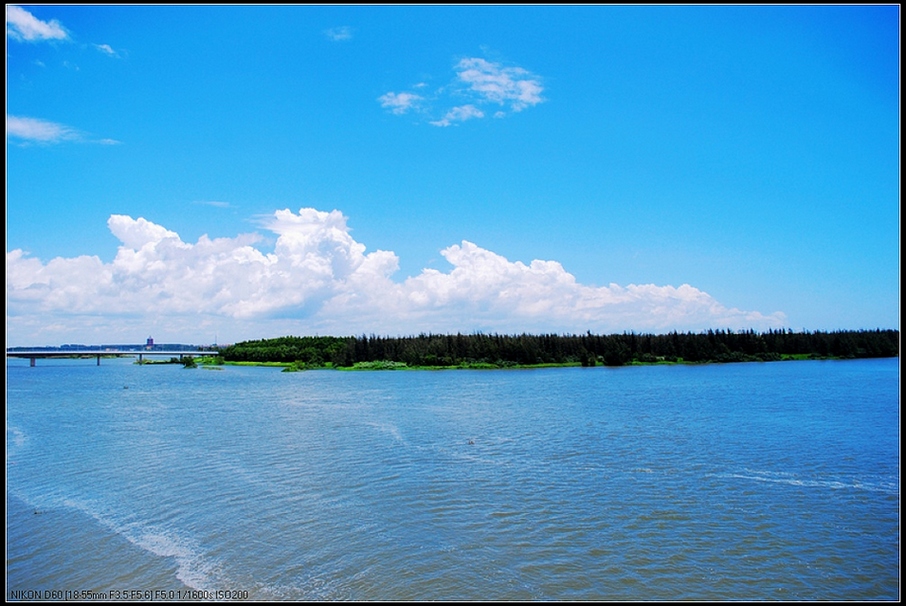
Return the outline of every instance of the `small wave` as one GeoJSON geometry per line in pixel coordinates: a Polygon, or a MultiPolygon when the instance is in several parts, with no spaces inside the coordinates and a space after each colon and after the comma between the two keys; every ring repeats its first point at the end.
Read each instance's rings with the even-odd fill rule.
{"type": "Polygon", "coordinates": [[[177,578],[187,586],[197,590],[212,590],[216,588],[213,578],[217,576],[217,567],[206,561],[202,556],[198,547],[190,542],[155,529],[144,529],[136,532],[136,536],[124,535],[132,543],[138,547],[160,557],[173,558],[177,565],[177,578]]]}
{"type": "Polygon", "coordinates": [[[258,582],[254,583],[256,596],[265,601],[350,601],[354,598],[349,595],[349,590],[344,588],[338,580],[334,579],[329,580],[316,576],[309,578],[299,579],[297,585],[281,584],[266,584],[258,582]]]}
{"type": "Polygon", "coordinates": [[[374,428],[389,435],[399,442],[405,442],[399,430],[395,425],[387,423],[370,422],[366,422],[366,425],[374,428]]]}
{"type": "Polygon", "coordinates": [[[191,589],[212,591],[218,587],[219,567],[204,559],[201,548],[191,540],[157,527],[140,522],[125,522],[117,520],[116,514],[100,512],[89,504],[71,499],[64,499],[62,505],[79,511],[89,516],[108,529],[140,549],[162,558],[173,558],[177,567],[177,579],[191,589]]]}
{"type": "Polygon", "coordinates": [[[27,438],[24,432],[17,427],[9,427],[8,425],[7,430],[8,437],[7,440],[7,445],[11,444],[17,447],[21,447],[27,442],[27,438]]]}
{"type": "Polygon", "coordinates": [[[745,469],[740,473],[710,474],[716,477],[727,477],[795,486],[838,489],[851,489],[890,493],[899,491],[899,486],[892,482],[866,482],[855,479],[814,479],[800,478],[796,474],[787,472],[768,471],[745,469]]]}
{"type": "Polygon", "coordinates": [[[778,477],[792,477],[796,474],[789,472],[776,471],[762,470],[755,470],[748,468],[744,468],[743,471],[747,473],[757,474],[761,476],[778,477]]]}

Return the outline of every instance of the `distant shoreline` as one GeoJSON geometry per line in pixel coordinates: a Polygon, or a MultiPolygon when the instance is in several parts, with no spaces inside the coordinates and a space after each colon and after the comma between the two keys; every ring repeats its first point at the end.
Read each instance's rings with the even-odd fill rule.
{"type": "Polygon", "coordinates": [[[284,337],[242,342],[220,348],[219,356],[224,362],[273,363],[297,370],[316,368],[375,370],[465,368],[533,368],[549,366],[614,366],[664,364],[718,363],[807,359],[835,359],[897,357],[899,353],[899,330],[816,332],[769,331],[763,334],[750,331],[710,330],[702,333],[672,333],[659,335],[627,333],[608,335],[572,335],[424,334],[406,337],[384,337],[363,335],[359,337],[284,337]]]}
{"type": "MultiPolygon", "coordinates": [[[[338,337],[326,336],[304,337],[290,336],[241,342],[236,344],[206,348],[182,345],[179,351],[148,349],[92,351],[91,356],[138,356],[143,364],[182,364],[187,367],[224,365],[274,366],[289,371],[317,369],[366,370],[521,369],[527,368],[655,365],[785,361],[790,360],[833,360],[899,357],[899,330],[880,330],[796,332],[780,329],[759,333],[753,331],[711,330],[699,333],[638,334],[634,333],[596,335],[589,332],[581,335],[532,334],[506,335],[477,333],[469,334],[425,334],[403,337],[358,336],[338,337]],[[172,354],[170,360],[150,361],[152,355],[172,354]]],[[[90,354],[75,344],[56,348],[34,348],[40,353],[34,358],[55,356],[85,357],[90,354]]],[[[26,357],[21,348],[7,348],[7,356],[26,357]]]]}
{"type": "MultiPolygon", "coordinates": [[[[325,370],[331,370],[343,372],[406,371],[504,370],[524,370],[548,368],[590,368],[578,362],[500,365],[484,363],[436,366],[421,365],[411,366],[401,362],[381,361],[369,363],[358,363],[351,367],[337,367],[327,364],[320,366],[301,365],[293,362],[269,362],[227,361],[217,362],[208,358],[195,358],[197,365],[202,368],[219,368],[225,366],[270,368],[281,368],[283,372],[299,372],[325,370]]],[[[620,366],[625,367],[660,366],[695,366],[759,362],[818,361],[839,361],[852,360],[857,358],[825,357],[798,355],[783,357],[777,360],[744,360],[724,362],[718,361],[686,361],[679,359],[675,361],[633,362],[620,366]]],[[[595,366],[605,368],[619,368],[601,364],[595,366]]],[[[161,361],[154,364],[171,364],[171,361],[161,361]]],[[[884,356],[888,358],[899,356],[884,356]]]]}

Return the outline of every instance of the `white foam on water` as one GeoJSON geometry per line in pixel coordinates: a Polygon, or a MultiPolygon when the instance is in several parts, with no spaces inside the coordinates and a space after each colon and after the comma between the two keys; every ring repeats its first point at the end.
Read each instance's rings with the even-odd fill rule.
{"type": "Polygon", "coordinates": [[[122,521],[114,512],[103,512],[87,503],[71,499],[64,499],[61,504],[90,516],[102,525],[140,549],[162,558],[173,558],[177,567],[177,579],[192,589],[210,591],[231,585],[223,582],[220,566],[205,559],[203,551],[196,542],[171,531],[139,521],[131,522],[122,521]]]}
{"type": "Polygon", "coordinates": [[[390,435],[395,441],[402,443],[406,443],[398,428],[394,424],[377,422],[366,422],[365,424],[378,430],[383,433],[390,435]]]}
{"type": "MultiPolygon", "coordinates": [[[[13,426],[7,426],[7,448],[11,445],[21,448],[27,441],[27,437],[23,431],[17,427],[13,426]]],[[[8,456],[13,453],[7,451],[8,456]]]]}
{"type": "Polygon", "coordinates": [[[197,590],[213,590],[217,588],[215,578],[219,577],[219,567],[205,560],[199,548],[191,542],[163,531],[151,528],[147,529],[137,530],[134,538],[130,534],[124,535],[128,540],[137,546],[160,557],[173,558],[177,565],[177,578],[187,586],[197,590]]]}
{"type": "MultiPolygon", "coordinates": [[[[241,587],[228,577],[220,564],[206,557],[200,545],[195,541],[171,530],[139,521],[126,521],[116,514],[89,502],[58,495],[44,495],[36,498],[10,489],[11,495],[25,503],[28,508],[34,508],[36,513],[55,508],[67,508],[88,516],[110,531],[136,547],[159,558],[172,559],[176,565],[176,579],[187,587],[195,590],[212,592],[221,589],[233,590],[241,587]]],[[[326,580],[314,576],[301,579],[295,584],[271,584],[253,583],[255,595],[266,600],[348,600],[349,596],[336,584],[336,580],[326,580]]]]}
{"type": "Polygon", "coordinates": [[[761,470],[744,469],[742,473],[708,474],[717,477],[737,478],[761,482],[784,484],[794,486],[839,489],[853,489],[877,492],[897,493],[900,489],[895,483],[883,481],[872,481],[868,482],[857,479],[816,479],[802,478],[793,473],[761,470]]]}

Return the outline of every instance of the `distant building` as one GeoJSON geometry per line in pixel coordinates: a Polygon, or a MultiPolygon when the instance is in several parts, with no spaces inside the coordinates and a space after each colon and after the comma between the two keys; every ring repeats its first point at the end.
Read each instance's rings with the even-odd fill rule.
{"type": "Polygon", "coordinates": [[[154,346],[154,342],[153,338],[149,336],[147,339],[146,344],[146,348],[150,349],[151,348],[154,346]]]}

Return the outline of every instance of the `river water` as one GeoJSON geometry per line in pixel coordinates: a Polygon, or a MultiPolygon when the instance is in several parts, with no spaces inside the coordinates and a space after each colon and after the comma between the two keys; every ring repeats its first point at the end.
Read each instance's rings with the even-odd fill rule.
{"type": "Polygon", "coordinates": [[[897,359],[607,368],[283,373],[271,368],[225,367],[215,370],[89,360],[7,361],[7,599],[65,598],[104,599],[228,598],[270,600],[899,600],[899,375],[897,359]]]}

